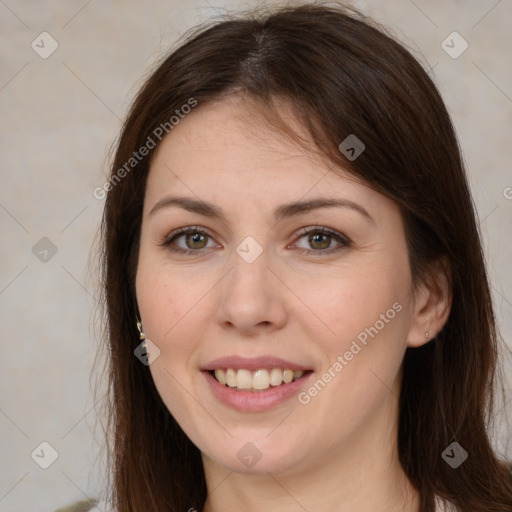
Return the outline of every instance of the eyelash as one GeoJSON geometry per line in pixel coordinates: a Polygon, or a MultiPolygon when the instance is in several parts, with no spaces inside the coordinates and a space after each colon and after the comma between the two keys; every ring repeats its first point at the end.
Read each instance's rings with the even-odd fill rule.
{"type": "MultiPolygon", "coordinates": [[[[310,234],[320,234],[330,236],[340,243],[340,247],[321,250],[316,250],[298,249],[307,255],[315,254],[316,255],[322,255],[331,254],[350,246],[352,242],[345,236],[331,229],[322,227],[316,227],[314,228],[304,228],[300,233],[299,239],[310,234]]],[[[199,234],[212,238],[207,232],[200,228],[195,226],[182,228],[175,232],[170,234],[160,245],[165,247],[175,253],[186,254],[190,255],[202,251],[202,249],[192,250],[173,247],[171,244],[182,235],[190,233],[199,234]]]]}

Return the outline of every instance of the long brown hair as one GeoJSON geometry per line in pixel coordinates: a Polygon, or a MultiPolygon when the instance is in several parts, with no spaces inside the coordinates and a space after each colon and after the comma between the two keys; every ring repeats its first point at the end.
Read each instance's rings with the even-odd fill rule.
{"type": "Polygon", "coordinates": [[[512,511],[512,480],[510,467],[493,452],[488,429],[494,414],[498,337],[476,217],[454,129],[437,88],[417,60],[379,26],[350,7],[307,4],[216,21],[195,30],[158,64],[135,98],[118,139],[112,165],[102,225],[102,269],[108,357],[107,437],[113,507],[119,511],[180,511],[203,508],[207,491],[200,453],[172,417],[157,392],[148,369],[132,353],[140,342],[135,323],[137,312],[135,282],[145,185],[154,148],[135,162],[132,155],[151,140],[157,143],[155,129],[164,125],[172,137],[170,117],[193,99],[200,105],[237,92],[259,101],[272,123],[280,119],[274,99],[287,99],[319,149],[335,166],[341,166],[400,205],[405,226],[413,282],[427,280],[433,264],[444,261],[451,280],[453,302],[449,319],[435,339],[420,348],[408,348],[404,360],[399,416],[398,444],[401,466],[419,492],[422,512],[433,511],[435,494],[448,499],[461,511],[512,511]],[[366,144],[364,153],[350,162],[337,147],[351,133],[366,144]],[[454,440],[468,452],[468,459],[455,470],[440,455],[454,440]]]}

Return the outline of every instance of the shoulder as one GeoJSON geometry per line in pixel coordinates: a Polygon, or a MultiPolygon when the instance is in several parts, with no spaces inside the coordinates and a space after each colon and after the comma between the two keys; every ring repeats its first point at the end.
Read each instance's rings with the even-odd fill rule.
{"type": "Polygon", "coordinates": [[[60,508],[53,512],[94,512],[100,510],[95,506],[98,504],[98,500],[94,499],[89,499],[85,500],[81,500],[60,508]]]}

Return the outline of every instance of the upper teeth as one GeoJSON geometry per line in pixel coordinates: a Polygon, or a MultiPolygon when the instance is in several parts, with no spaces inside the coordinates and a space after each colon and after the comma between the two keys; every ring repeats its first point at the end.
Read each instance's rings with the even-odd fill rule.
{"type": "Polygon", "coordinates": [[[229,369],[218,369],[214,371],[216,379],[222,384],[227,385],[232,388],[243,389],[265,390],[272,386],[280,386],[283,382],[286,384],[298,379],[305,373],[301,370],[294,371],[289,369],[282,370],[278,368],[268,369],[259,369],[254,372],[246,369],[229,369]]]}

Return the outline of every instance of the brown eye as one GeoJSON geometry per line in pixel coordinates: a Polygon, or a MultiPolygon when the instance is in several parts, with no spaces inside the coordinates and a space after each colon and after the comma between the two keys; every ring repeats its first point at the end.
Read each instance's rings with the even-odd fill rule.
{"type": "Polygon", "coordinates": [[[329,248],[331,241],[331,236],[321,233],[316,233],[308,237],[308,241],[314,248],[322,250],[329,248]]]}
{"type": "Polygon", "coordinates": [[[345,236],[333,230],[326,228],[320,228],[316,227],[314,228],[305,228],[302,232],[302,236],[299,237],[299,240],[307,237],[308,248],[303,248],[307,254],[314,254],[321,255],[336,252],[351,245],[351,241],[345,236]],[[331,247],[333,240],[338,243],[339,246],[331,247]]]}
{"type": "Polygon", "coordinates": [[[200,249],[205,247],[205,240],[207,239],[207,235],[202,234],[197,232],[190,232],[185,235],[185,243],[187,248],[194,249],[200,249]]]}
{"type": "Polygon", "coordinates": [[[171,233],[161,245],[166,247],[170,250],[177,253],[187,253],[185,254],[199,253],[203,249],[207,248],[208,239],[212,238],[206,232],[201,229],[193,227],[186,227],[188,228],[183,228],[174,233],[171,233]],[[178,245],[178,241],[182,239],[181,245],[178,245]]]}

